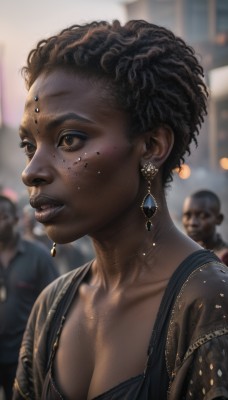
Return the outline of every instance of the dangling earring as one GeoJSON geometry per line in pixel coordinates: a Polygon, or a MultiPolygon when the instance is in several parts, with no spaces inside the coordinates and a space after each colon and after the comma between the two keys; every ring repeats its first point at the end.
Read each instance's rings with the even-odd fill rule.
{"type": "Polygon", "coordinates": [[[56,253],[56,244],[54,241],[52,248],[50,252],[52,257],[55,257],[56,253]]]}
{"type": "Polygon", "coordinates": [[[157,174],[158,170],[151,162],[147,162],[141,170],[142,174],[147,181],[148,186],[147,191],[148,191],[146,195],[143,200],[141,207],[142,210],[147,219],[146,224],[146,230],[151,231],[152,224],[151,219],[157,211],[158,207],[157,203],[154,197],[152,196],[151,191],[151,182],[155,176],[157,174]]]}

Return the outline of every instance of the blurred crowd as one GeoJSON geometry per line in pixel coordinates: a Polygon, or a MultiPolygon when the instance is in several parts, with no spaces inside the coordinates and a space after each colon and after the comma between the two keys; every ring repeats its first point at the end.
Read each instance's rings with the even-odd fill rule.
{"type": "Polygon", "coordinates": [[[13,190],[3,187],[0,191],[0,400],[12,400],[12,389],[17,367],[20,347],[24,331],[32,308],[37,298],[46,286],[61,275],[82,265],[93,258],[93,249],[89,237],[84,237],[74,243],[58,245],[55,258],[53,258],[50,251],[53,245],[45,233],[43,227],[35,220],[34,211],[28,202],[27,196],[19,198],[13,190]]]}

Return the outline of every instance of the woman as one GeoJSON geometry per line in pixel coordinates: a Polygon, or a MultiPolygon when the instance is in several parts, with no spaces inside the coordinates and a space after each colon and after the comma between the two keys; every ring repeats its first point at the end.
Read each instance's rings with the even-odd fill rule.
{"type": "Polygon", "coordinates": [[[44,224],[47,233],[54,242],[53,253],[59,249],[55,244],[71,242],[87,234],[92,238],[96,256],[91,262],[57,280],[43,292],[32,312],[23,341],[14,392],[14,399],[67,399],[71,400],[144,399],[202,399],[228,398],[228,384],[226,362],[228,324],[225,285],[227,270],[216,258],[178,230],[171,219],[166,204],[164,188],[172,179],[172,170],[180,165],[192,141],[196,141],[196,136],[205,115],[207,92],[203,79],[203,72],[192,49],[166,29],[143,21],[131,21],[122,27],[117,20],[110,24],[104,21],[70,27],[57,35],[41,42],[30,52],[24,74],[28,89],[28,95],[20,129],[21,146],[25,151],[27,162],[22,178],[29,191],[31,205],[35,208],[37,220],[44,224]]]}

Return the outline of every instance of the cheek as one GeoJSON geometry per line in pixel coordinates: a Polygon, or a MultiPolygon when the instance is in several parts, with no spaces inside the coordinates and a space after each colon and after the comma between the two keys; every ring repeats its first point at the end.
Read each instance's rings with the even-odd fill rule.
{"type": "Polygon", "coordinates": [[[92,179],[97,182],[101,181],[108,180],[120,171],[121,172],[125,166],[129,163],[129,152],[123,149],[119,149],[116,147],[110,147],[105,149],[99,148],[95,151],[91,152],[83,152],[79,155],[72,161],[63,161],[66,179],[71,181],[84,183],[85,186],[89,179],[90,183],[92,179]]]}

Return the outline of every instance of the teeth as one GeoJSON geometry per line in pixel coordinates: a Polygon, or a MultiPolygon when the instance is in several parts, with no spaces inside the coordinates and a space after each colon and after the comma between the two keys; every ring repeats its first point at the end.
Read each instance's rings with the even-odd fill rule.
{"type": "Polygon", "coordinates": [[[49,205],[42,205],[40,208],[40,210],[45,210],[51,208],[51,206],[49,205]]]}

